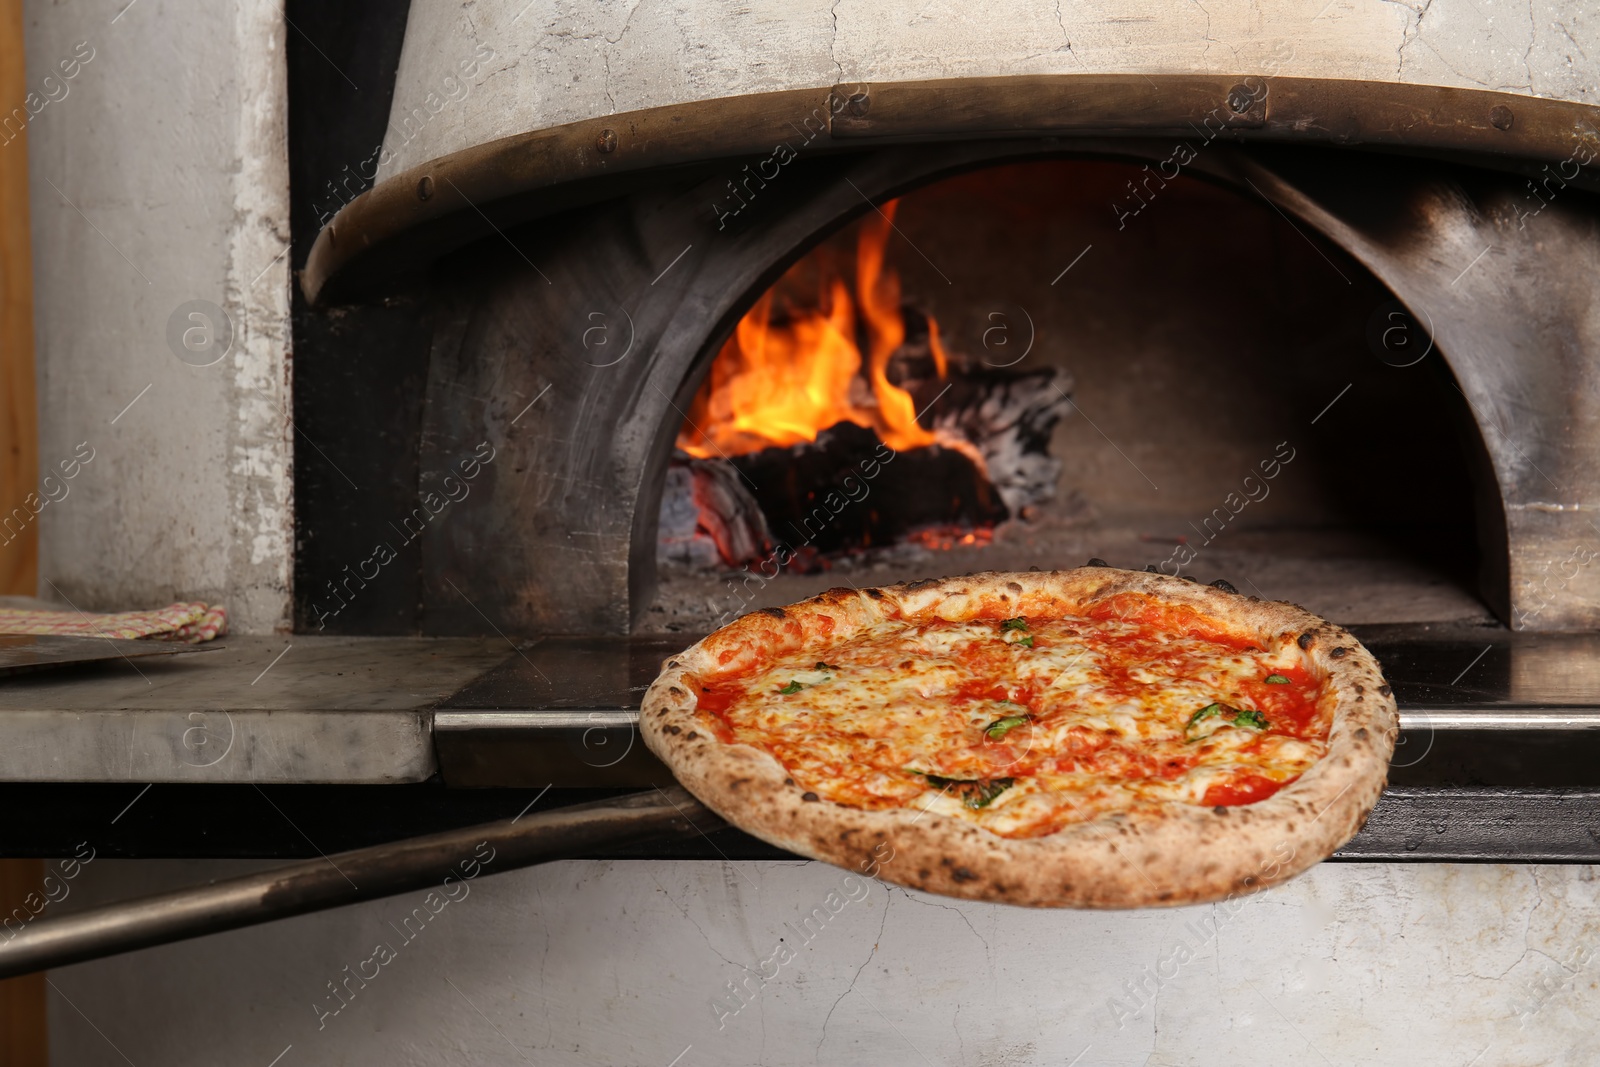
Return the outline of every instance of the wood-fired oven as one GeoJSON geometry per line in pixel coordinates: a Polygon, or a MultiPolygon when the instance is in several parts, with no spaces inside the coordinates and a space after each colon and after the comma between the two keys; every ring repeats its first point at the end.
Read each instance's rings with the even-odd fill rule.
{"type": "MultiPolygon", "coordinates": [[[[422,885],[404,879],[466,840],[403,838],[531,812],[553,828],[506,866],[584,851],[591,814],[545,810],[647,788],[622,815],[683,839],[643,844],[611,824],[603,860],[497,878],[496,922],[435,959],[441,974],[487,958],[506,973],[454,991],[388,978],[413,1021],[458,994],[546,1062],[881,1062],[923,1036],[907,1005],[950,1026],[949,1061],[1259,1061],[1280,1015],[1351,1057],[1379,1046],[1470,1054],[1537,1015],[1518,1039],[1553,1063],[1582,1028],[1545,1005],[1581,1005],[1591,959],[1562,949],[1595,936],[1593,868],[1600,859],[1600,519],[1600,119],[1594,27],[1556,10],[1488,16],[1475,3],[1255,5],[1248,14],[1142,5],[716,4],[561,5],[511,0],[322,7],[291,0],[287,87],[293,291],[293,634],[309,677],[278,706],[241,680],[185,730],[229,748],[180,772],[219,791],[197,808],[207,845],[126,846],[123,853],[308,859],[217,929],[422,885]],[[881,910],[918,908],[892,974],[878,948],[894,935],[868,922],[816,953],[806,980],[750,979],[768,942],[767,892],[805,911],[827,872],[663,806],[675,783],[637,741],[638,700],[663,659],[738,614],[822,591],[982,570],[1072,567],[1099,560],[1294,601],[1349,627],[1380,657],[1400,704],[1402,732],[1387,793],[1337,859],[1277,892],[1332,937],[1295,967],[1232,973],[1218,955],[1213,989],[1138,970],[1164,937],[1143,913],[1107,917],[952,909],[967,926],[920,936],[948,915],[895,888],[881,910]],[[257,818],[235,799],[283,752],[300,776],[257,818]],[[714,990],[718,1009],[636,990],[632,967],[714,990]],[[285,743],[312,685],[361,692],[285,743]],[[308,861],[354,846],[355,889],[308,861]],[[1538,953],[1563,962],[1559,989],[1523,976],[1538,953]],[[994,946],[1031,961],[1013,972],[994,946]]],[[[1184,926],[1183,943],[1202,956],[1225,942],[1258,965],[1303,935],[1265,905],[1246,923],[1184,926]]],[[[329,1001],[316,981],[318,1035],[350,1058],[434,1040],[346,1024],[381,993],[329,1001]]],[[[356,950],[329,914],[299,921],[296,949],[334,975],[356,950]]],[[[290,1032],[263,1012],[238,1026],[282,1043],[290,1032]]],[[[225,971],[219,952],[195,947],[198,975],[225,971]]],[[[251,1010],[279,987],[250,976],[251,1010]]]]}

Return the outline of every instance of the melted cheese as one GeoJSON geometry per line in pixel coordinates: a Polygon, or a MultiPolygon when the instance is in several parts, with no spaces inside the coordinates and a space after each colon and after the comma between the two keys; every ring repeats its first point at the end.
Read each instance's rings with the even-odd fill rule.
{"type": "Polygon", "coordinates": [[[1108,813],[1169,802],[1213,806],[1257,802],[1300,775],[1324,755],[1331,714],[1320,681],[1292,640],[1269,651],[1223,635],[1204,635],[1141,618],[892,621],[823,648],[769,661],[751,673],[700,679],[701,715],[723,741],[754,745],[772,754],[800,786],[829,801],[870,809],[914,808],[966,819],[1003,836],[1031,837],[1108,813]]]}

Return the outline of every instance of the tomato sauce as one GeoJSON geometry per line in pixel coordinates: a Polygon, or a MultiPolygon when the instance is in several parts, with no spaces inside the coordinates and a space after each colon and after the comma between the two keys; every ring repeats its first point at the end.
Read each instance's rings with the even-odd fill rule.
{"type": "Polygon", "coordinates": [[[1298,778],[1297,776],[1284,781],[1278,781],[1258,775],[1245,774],[1229,782],[1213,785],[1205,793],[1203,803],[1208,806],[1234,806],[1252,804],[1266,799],[1298,778]]]}
{"type": "Polygon", "coordinates": [[[1302,666],[1278,668],[1261,678],[1244,682],[1241,697],[1245,703],[1266,715],[1276,731],[1303,738],[1324,736],[1328,727],[1320,713],[1321,683],[1312,672],[1302,666]],[[1287,680],[1283,682],[1266,682],[1266,677],[1275,676],[1287,680]]]}

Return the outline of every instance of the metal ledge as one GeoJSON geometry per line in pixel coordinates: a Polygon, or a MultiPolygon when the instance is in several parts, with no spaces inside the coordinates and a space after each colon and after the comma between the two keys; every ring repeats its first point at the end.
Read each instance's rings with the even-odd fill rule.
{"type": "Polygon", "coordinates": [[[7,678],[0,688],[0,782],[291,783],[388,784],[425,781],[435,773],[431,728],[432,707],[504,659],[509,647],[501,638],[337,638],[302,635],[281,637],[235,635],[214,652],[131,660],[115,657],[96,664],[63,666],[7,678]]]}
{"type": "MultiPolygon", "coordinates": [[[[613,196],[665,171],[744,157],[767,157],[780,142],[809,154],[878,145],[1027,136],[1228,136],[1233,140],[1374,147],[1463,156],[1498,166],[1571,162],[1576,152],[1600,153],[1600,107],[1491,91],[1375,82],[1231,75],[1127,75],[1000,77],[856,85],[737,96],[654,108],[518,134],[444,156],[386,179],[348,203],[318,235],[300,280],[313,305],[373,291],[474,240],[568,207],[613,196]]],[[[1593,169],[1572,183],[1600,188],[1593,169]]]]}
{"type": "Polygon", "coordinates": [[[1600,861],[1600,840],[1594,831],[1600,822],[1600,794],[1593,790],[1497,790],[1389,789],[1381,796],[1360,832],[1334,854],[1334,859],[1354,861],[1593,863],[1600,861]]]}
{"type": "MultiPolygon", "coordinates": [[[[392,783],[424,781],[437,771],[449,785],[623,787],[670,783],[670,777],[639,741],[636,725],[641,698],[665,659],[693,642],[695,634],[620,638],[543,638],[514,651],[503,639],[231,637],[228,649],[197,655],[110,663],[18,676],[0,686],[0,781],[19,783],[392,783]]],[[[1600,785],[1600,774],[1580,765],[1600,724],[1600,634],[1547,635],[1484,630],[1440,636],[1405,628],[1358,634],[1380,658],[1402,708],[1401,726],[1414,740],[1437,739],[1424,769],[1438,765],[1445,747],[1464,784],[1490,780],[1483,769],[1508,745],[1544,745],[1516,766],[1561,763],[1538,780],[1552,786],[1600,785]]]]}

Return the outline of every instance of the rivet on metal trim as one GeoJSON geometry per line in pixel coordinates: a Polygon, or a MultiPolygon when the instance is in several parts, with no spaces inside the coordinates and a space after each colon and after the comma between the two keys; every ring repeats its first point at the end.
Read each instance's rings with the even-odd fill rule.
{"type": "Polygon", "coordinates": [[[868,95],[864,93],[858,93],[851,96],[847,102],[847,107],[851,115],[858,117],[864,117],[870,109],[870,100],[868,95]]]}
{"type": "Polygon", "coordinates": [[[1234,113],[1243,114],[1249,111],[1254,101],[1255,97],[1251,90],[1243,84],[1233,86],[1227,95],[1227,105],[1234,113]]]}
{"type": "Polygon", "coordinates": [[[1514,123],[1514,115],[1510,108],[1504,105],[1497,105],[1489,110],[1489,121],[1494,128],[1503,131],[1510,130],[1514,123]]]}
{"type": "Polygon", "coordinates": [[[424,175],[419,181],[417,185],[417,196],[419,200],[425,201],[430,199],[433,194],[433,188],[434,184],[431,176],[424,175]]]}
{"type": "Polygon", "coordinates": [[[617,149],[618,139],[616,132],[611,128],[601,130],[595,141],[596,150],[603,154],[609,154],[617,149]]]}

